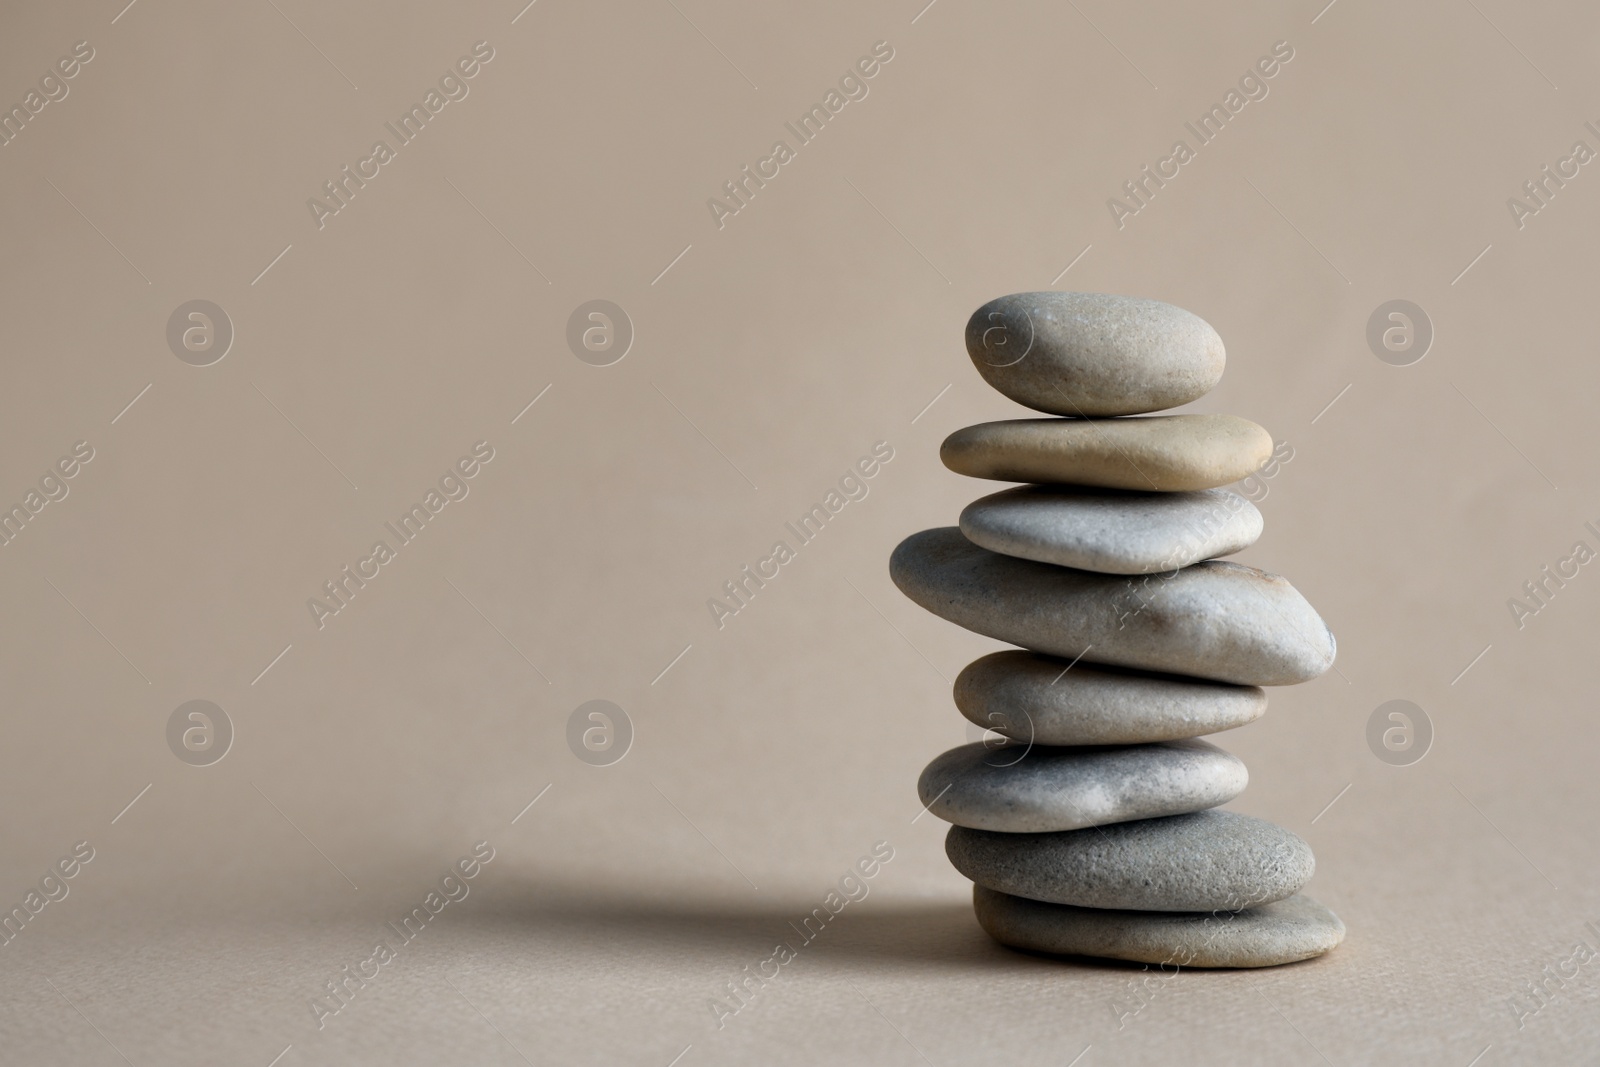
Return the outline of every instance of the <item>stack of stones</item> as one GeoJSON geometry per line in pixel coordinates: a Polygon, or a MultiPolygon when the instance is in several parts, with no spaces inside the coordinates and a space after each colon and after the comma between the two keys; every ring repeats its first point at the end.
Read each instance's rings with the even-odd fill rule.
{"type": "Polygon", "coordinates": [[[1210,391],[1224,371],[1224,347],[1216,332],[1198,316],[1161,302],[1097,294],[1045,292],[1004,296],[981,307],[967,324],[966,345],[981,376],[1008,398],[1055,417],[984,423],[955,431],[940,448],[947,468],[974,477],[1029,484],[978,499],[962,512],[959,526],[923,531],[904,540],[891,556],[891,578],[917,604],[972,631],[1022,647],[986,655],[963,669],[953,688],[961,714],[995,735],[939,755],[922,773],[918,791],[927,810],[953,824],[945,848],[956,869],[973,881],[977,920],[1000,943],[1032,951],[1197,967],[1268,967],[1324,954],[1343,940],[1344,925],[1329,909],[1299,892],[1313,873],[1314,856],[1303,838],[1272,823],[1217,808],[1241,794],[1249,777],[1242,761],[1199,737],[1251,723],[1265,712],[1264,686],[1304,683],[1332,666],[1336,641],[1314,609],[1282,576],[1218,559],[1252,545],[1264,528],[1256,507],[1225,487],[1259,470],[1273,455],[1273,441],[1262,427],[1236,416],[1199,414],[1125,418],[1189,403],[1210,391]]]}

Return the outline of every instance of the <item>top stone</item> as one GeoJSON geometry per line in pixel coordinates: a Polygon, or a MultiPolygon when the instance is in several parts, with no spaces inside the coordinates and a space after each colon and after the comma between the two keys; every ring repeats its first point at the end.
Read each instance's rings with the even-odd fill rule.
{"type": "Polygon", "coordinates": [[[1220,337],[1210,325],[1189,311],[1154,300],[1105,294],[1044,291],[1013,294],[987,302],[972,315],[965,330],[966,347],[978,371],[988,383],[1009,398],[1032,409],[1057,415],[1087,417],[1131,415],[1167,409],[1194,401],[1215,387],[1223,372],[1226,354],[1220,337]]]}

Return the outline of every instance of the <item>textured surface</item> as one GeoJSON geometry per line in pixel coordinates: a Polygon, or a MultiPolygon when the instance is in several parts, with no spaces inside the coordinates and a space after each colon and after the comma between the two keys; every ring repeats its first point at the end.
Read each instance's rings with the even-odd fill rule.
{"type": "Polygon", "coordinates": [[[961,874],[979,884],[1014,895],[1083,907],[1167,911],[1237,910],[1285,898],[1300,890],[1316,867],[1310,846],[1296,834],[1265,820],[1225,810],[1205,811],[1048,834],[998,833],[953,825],[946,839],[946,853],[961,874]]]}
{"type": "Polygon", "coordinates": [[[1080,745],[1136,743],[1200,736],[1241,726],[1260,717],[1267,709],[1267,695],[1261,688],[1094,666],[1022,650],[1008,650],[987,655],[962,668],[952,690],[957,708],[973,724],[1017,740],[1049,745],[1080,745]]]}
{"type": "Polygon", "coordinates": [[[1218,383],[1225,365],[1224,344],[1213,328],[1196,314],[1160,301],[1109,294],[1046,291],[1011,294],[985,303],[969,319],[965,333],[967,351],[984,380],[1007,397],[1036,410],[1064,416],[1116,416],[1163,410],[1197,400],[1218,383]]]}
{"type": "Polygon", "coordinates": [[[1168,571],[1207,559],[1233,554],[1254,543],[1264,528],[1261,513],[1243,497],[1226,490],[1157,494],[1042,486],[1023,486],[981,498],[963,509],[958,523],[966,538],[997,553],[1103,573],[1138,574],[1168,571]]]}
{"type": "Polygon", "coordinates": [[[931,612],[976,632],[1052,655],[1250,685],[1287,685],[1315,678],[1333,665],[1335,639],[1315,611],[1284,577],[1223,561],[1201,563],[1171,575],[1135,579],[1090,573],[1002,556],[972,544],[954,526],[911,534],[892,552],[890,575],[904,594],[931,612]]]}
{"type": "Polygon", "coordinates": [[[1273,440],[1263,427],[1235,415],[1161,415],[1122,419],[1033,419],[983,423],[956,430],[942,443],[939,454],[947,467],[959,474],[994,480],[1037,483],[1067,483],[1142,491],[1189,491],[1220,487],[1243,479],[1266,463],[1273,453],[1273,440]]]}
{"type": "MultiPolygon", "coordinates": [[[[1319,956],[1338,946],[1345,937],[1345,925],[1331,910],[1309,897],[1299,894],[1238,913],[1158,913],[1092,909],[1040,902],[974,886],[974,905],[979,923],[996,940],[1011,947],[1037,952],[1119,959],[1156,965],[1163,980],[1173,978],[1184,967],[1217,968],[1269,967],[1319,956]]],[[[1133,998],[1118,1018],[1137,1010],[1144,1000],[1133,998]]]]}
{"type": "Polygon", "coordinates": [[[976,742],[948,751],[933,760],[918,779],[918,796],[931,814],[954,824],[983,830],[1028,833],[1068,830],[1115,822],[1196,811],[1226,803],[1244,790],[1249,776],[1243,761],[1204,741],[1188,740],[1125,747],[1053,748],[1036,745],[976,742]]]}

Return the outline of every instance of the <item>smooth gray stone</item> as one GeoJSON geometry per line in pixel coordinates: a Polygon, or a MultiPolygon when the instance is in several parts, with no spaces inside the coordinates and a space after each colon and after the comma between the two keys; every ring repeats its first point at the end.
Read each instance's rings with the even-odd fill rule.
{"type": "Polygon", "coordinates": [[[946,854],[959,872],[980,885],[1017,896],[1080,907],[1154,911],[1234,911],[1293,896],[1311,877],[1316,863],[1309,845],[1294,833],[1267,821],[1223,810],[1197,812],[1055,833],[1003,833],[953,826],[946,837],[946,854]]]}
{"type": "Polygon", "coordinates": [[[966,506],[958,523],[963,534],[977,545],[1005,555],[1102,573],[1133,574],[1168,572],[1204,560],[1232,554],[1254,543],[1263,531],[1263,518],[1253,504],[1238,494],[1222,489],[1172,493],[1143,493],[1076,487],[1029,485],[986,496],[966,506]]]}
{"type": "Polygon", "coordinates": [[[1045,745],[1099,745],[1141,743],[1201,736],[1247,724],[1265,713],[1268,698],[1261,688],[1086,665],[1022,650],[1007,650],[986,655],[963,668],[954,683],[954,702],[968,720],[1008,738],[1045,745]]]}
{"type": "Polygon", "coordinates": [[[890,561],[891,578],[905,595],[931,612],[977,633],[1052,655],[1248,685],[1288,685],[1316,678],[1332,665],[1336,650],[1334,637],[1307,601],[1281,576],[1223,561],[1203,562],[1168,575],[1135,578],[1104,575],[1008,557],[974,545],[955,527],[913,533],[896,547],[890,561]]]}
{"type": "Polygon", "coordinates": [[[1198,811],[1228,802],[1244,791],[1249,779],[1244,762],[1204,740],[1193,739],[1150,744],[1080,748],[1047,747],[1016,742],[993,745],[980,740],[945,752],[926,766],[917,786],[922,805],[933,815],[962,827],[1014,834],[1046,833],[1198,811]]]}
{"type": "Polygon", "coordinates": [[[1322,955],[1339,945],[1345,937],[1345,925],[1329,908],[1302,894],[1237,913],[1169,913],[1092,909],[1040,902],[974,886],[974,907],[979,923],[992,938],[1009,947],[1043,953],[1128,960],[1162,967],[1235,968],[1276,966],[1322,955]]]}
{"type": "Polygon", "coordinates": [[[988,302],[971,315],[964,334],[968,352],[983,379],[1010,399],[1039,411],[1068,416],[1112,416],[1142,413],[1179,406],[1201,397],[1218,383],[1225,366],[1225,348],[1214,328],[1193,313],[1161,301],[1108,294],[1045,291],[1011,294],[988,302]]]}

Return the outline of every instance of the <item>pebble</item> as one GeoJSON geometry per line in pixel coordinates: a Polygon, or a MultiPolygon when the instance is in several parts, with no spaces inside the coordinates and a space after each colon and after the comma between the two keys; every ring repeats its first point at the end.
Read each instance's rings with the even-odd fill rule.
{"type": "Polygon", "coordinates": [[[1237,913],[1204,914],[1092,909],[1040,902],[974,886],[974,905],[979,924],[996,941],[1014,948],[1043,953],[1128,960],[1163,967],[1235,968],[1276,966],[1320,956],[1339,945],[1345,937],[1345,925],[1330,909],[1306,895],[1297,895],[1237,913]]]}
{"type": "Polygon", "coordinates": [[[1192,739],[1130,746],[1050,747],[1019,742],[974,742],[943,753],[928,765],[919,779],[918,792],[924,807],[934,816],[963,827],[995,832],[1028,834],[1061,831],[1198,811],[1229,802],[1243,792],[1249,780],[1246,766],[1240,759],[1205,741],[1192,739]]]}
{"type": "Polygon", "coordinates": [[[982,423],[956,430],[941,445],[941,459],[950,470],[973,477],[1016,482],[1063,483],[1156,492],[1189,491],[1220,487],[1241,480],[1260,468],[1273,454],[1273,440],[1264,428],[1246,419],[1225,414],[1196,414],[1122,419],[1029,419],[982,423]]]}
{"type": "Polygon", "coordinates": [[[953,526],[914,533],[899,544],[891,555],[890,574],[898,589],[925,609],[977,633],[1051,655],[1246,685],[1288,685],[1316,678],[1333,664],[1337,648],[1332,634],[1308,602],[1281,576],[1221,560],[1200,563],[1167,576],[1134,578],[1104,575],[1004,556],[971,543],[953,526]]]}
{"type": "Polygon", "coordinates": [[[974,313],[966,326],[966,346],[976,368],[986,382],[1011,399],[1033,409],[1059,415],[1108,416],[1136,414],[1180,406],[1201,397],[1216,385],[1224,371],[1225,351],[1221,338],[1209,324],[1189,311],[1159,301],[1117,295],[1047,291],[1012,294],[987,302],[974,313]]]}
{"type": "Polygon", "coordinates": [[[1071,661],[1020,650],[1007,650],[985,656],[964,667],[954,683],[954,701],[969,721],[1015,740],[1045,745],[1095,745],[1139,743],[1201,736],[1244,725],[1265,714],[1267,695],[1258,686],[1238,686],[1174,676],[1153,675],[1079,663],[1068,668],[1071,661]]]}
{"type": "Polygon", "coordinates": [[[1235,911],[1281,900],[1298,892],[1313,874],[1315,863],[1309,844],[1292,832],[1267,821],[1224,810],[1204,811],[1054,833],[999,833],[953,825],[946,838],[946,854],[959,872],[976,883],[1014,896],[1087,908],[1190,912],[1235,911]]]}
{"type": "Polygon", "coordinates": [[[1029,485],[986,496],[966,506],[959,518],[961,532],[976,544],[1005,555],[1109,574],[1142,574],[1169,571],[1204,560],[1235,553],[1254,543],[1263,532],[1263,518],[1254,505],[1239,494],[1223,489],[1175,493],[1134,493],[1118,490],[1029,485]]]}

